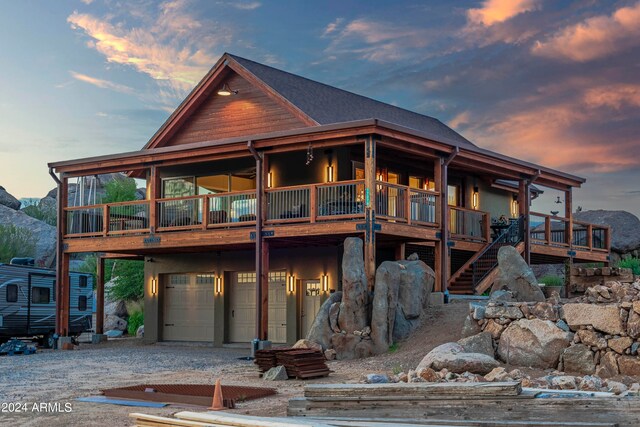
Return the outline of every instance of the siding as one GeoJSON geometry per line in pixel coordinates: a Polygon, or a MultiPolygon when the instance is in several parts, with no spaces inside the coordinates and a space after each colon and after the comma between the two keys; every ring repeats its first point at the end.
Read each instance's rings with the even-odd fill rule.
{"type": "Polygon", "coordinates": [[[170,146],[249,135],[307,127],[304,123],[290,111],[260,89],[252,85],[246,80],[233,72],[225,81],[231,89],[238,90],[238,94],[224,97],[217,95],[218,87],[208,96],[187,121],[166,144],[170,146]]]}

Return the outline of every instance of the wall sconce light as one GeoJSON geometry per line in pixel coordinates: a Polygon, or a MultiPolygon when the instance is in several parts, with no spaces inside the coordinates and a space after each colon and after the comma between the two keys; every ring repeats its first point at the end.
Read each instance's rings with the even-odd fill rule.
{"type": "Polygon", "coordinates": [[[328,274],[327,276],[326,274],[322,276],[322,288],[324,293],[330,292],[329,291],[329,287],[328,274]]]}
{"type": "Polygon", "coordinates": [[[151,283],[151,292],[154,297],[157,293],[157,280],[156,278],[152,278],[151,283]]]}
{"type": "Polygon", "coordinates": [[[334,182],[334,169],[332,165],[329,165],[327,168],[327,182],[334,182]]]}
{"type": "Polygon", "coordinates": [[[475,185],[473,189],[472,200],[472,205],[473,209],[477,210],[479,205],[479,188],[476,186],[475,185]]]}
{"type": "Polygon", "coordinates": [[[267,188],[272,188],[273,184],[273,176],[272,172],[268,172],[267,177],[267,188]]]}
{"type": "Polygon", "coordinates": [[[229,96],[233,94],[235,94],[234,95],[238,93],[238,90],[231,90],[227,83],[224,83],[222,87],[218,90],[217,94],[221,96],[229,96]]]}
{"type": "Polygon", "coordinates": [[[513,198],[511,204],[511,216],[514,218],[518,217],[519,210],[517,194],[516,196],[514,193],[513,198]]]}
{"type": "Polygon", "coordinates": [[[215,280],[215,291],[217,295],[221,294],[222,290],[222,279],[219,275],[215,280]]]}
{"type": "Polygon", "coordinates": [[[295,292],[295,277],[294,275],[290,275],[289,277],[288,288],[289,293],[292,294],[295,292]]]}

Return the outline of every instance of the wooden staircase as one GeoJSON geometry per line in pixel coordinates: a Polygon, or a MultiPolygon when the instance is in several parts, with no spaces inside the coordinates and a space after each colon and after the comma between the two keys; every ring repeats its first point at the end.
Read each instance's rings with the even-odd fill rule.
{"type": "Polygon", "coordinates": [[[475,254],[449,279],[448,288],[450,294],[464,294],[468,295],[481,294],[491,286],[497,275],[497,255],[500,248],[504,246],[514,246],[521,254],[524,250],[523,235],[523,221],[521,217],[519,220],[513,222],[509,228],[500,236],[492,242],[488,244],[481,250],[475,254]]]}

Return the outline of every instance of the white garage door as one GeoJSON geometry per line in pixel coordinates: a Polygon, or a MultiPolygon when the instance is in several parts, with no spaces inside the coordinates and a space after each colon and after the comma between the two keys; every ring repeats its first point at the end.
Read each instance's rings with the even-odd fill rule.
{"type": "Polygon", "coordinates": [[[200,341],[213,342],[214,336],[214,274],[170,274],[165,276],[163,327],[163,339],[170,341],[200,341]]]}
{"type": "MultiPolygon", "coordinates": [[[[255,338],[256,304],[255,300],[256,284],[256,274],[252,272],[239,272],[234,274],[230,299],[229,322],[229,342],[248,342],[255,338]]],[[[286,272],[269,272],[269,327],[268,336],[269,340],[275,343],[286,343],[286,272]]]]}

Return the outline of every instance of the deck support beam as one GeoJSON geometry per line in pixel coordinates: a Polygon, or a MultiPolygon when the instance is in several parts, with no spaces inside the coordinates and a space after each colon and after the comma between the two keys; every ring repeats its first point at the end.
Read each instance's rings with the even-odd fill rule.
{"type": "MultiPolygon", "coordinates": [[[[436,189],[440,194],[439,223],[440,221],[441,233],[440,241],[436,246],[437,249],[439,245],[439,259],[440,263],[436,265],[436,269],[441,270],[435,275],[440,277],[440,290],[446,292],[448,288],[448,282],[450,275],[450,261],[451,249],[448,244],[450,236],[448,208],[448,167],[452,160],[456,157],[459,152],[459,148],[458,147],[447,157],[441,157],[436,162],[435,169],[440,171],[439,178],[439,183],[436,177],[436,189]]],[[[436,250],[436,259],[437,255],[438,250],[436,250]]]]}
{"type": "Polygon", "coordinates": [[[56,333],[61,336],[68,336],[69,314],[69,267],[70,255],[64,251],[64,233],[67,221],[65,208],[67,207],[68,199],[68,179],[63,173],[60,180],[52,174],[58,183],[57,190],[57,233],[56,280],[56,333]]]}
{"type": "Polygon", "coordinates": [[[247,145],[256,162],[256,209],[255,248],[256,294],[256,338],[261,341],[266,341],[268,338],[268,266],[269,253],[268,244],[265,240],[262,234],[266,213],[264,208],[265,202],[265,174],[264,159],[264,154],[257,152],[252,141],[248,141],[247,145]]]}
{"type": "Polygon", "coordinates": [[[376,222],[376,135],[369,135],[365,138],[364,157],[365,163],[364,167],[365,171],[365,219],[366,229],[364,235],[364,260],[365,272],[368,288],[370,291],[374,288],[376,263],[376,240],[374,227],[376,222]]]}
{"type": "Polygon", "coordinates": [[[105,259],[102,255],[97,257],[96,292],[96,315],[95,334],[103,334],[104,330],[104,298],[105,290],[104,286],[105,282],[105,259]]]}

